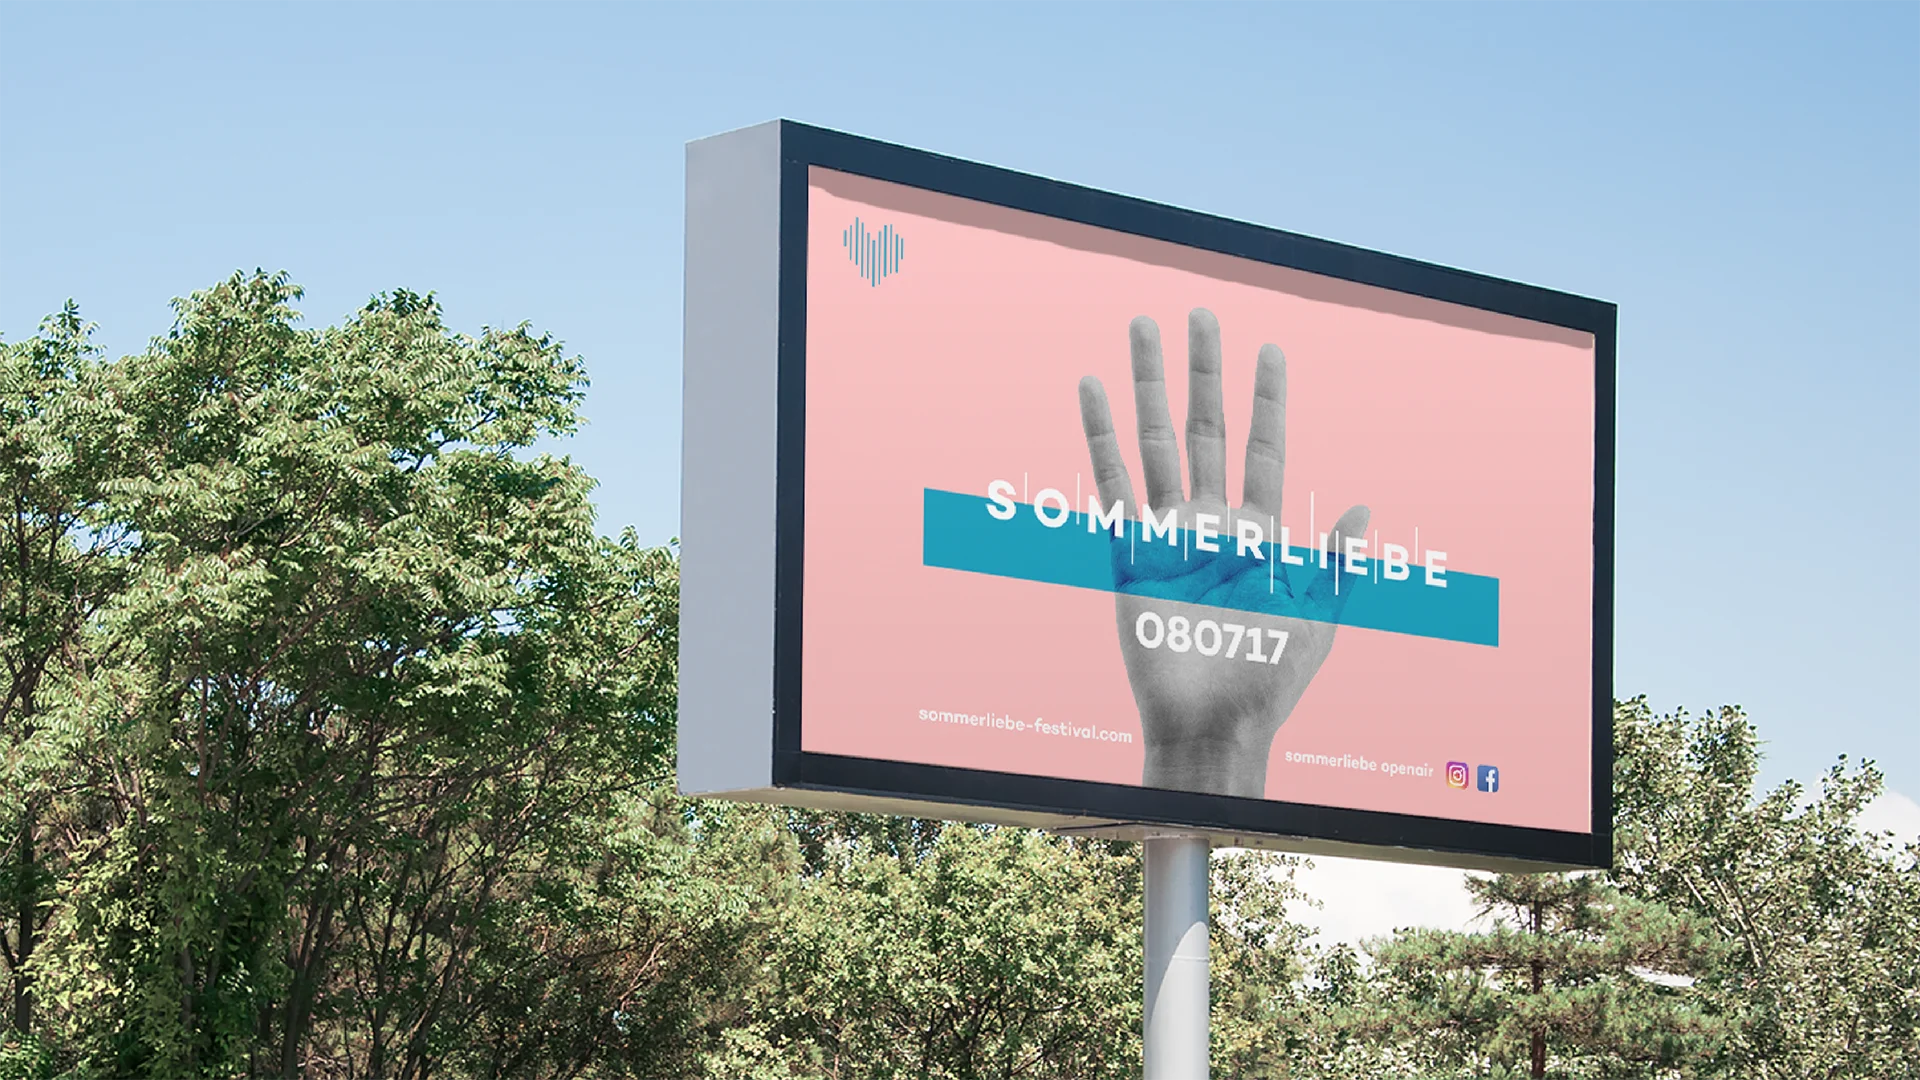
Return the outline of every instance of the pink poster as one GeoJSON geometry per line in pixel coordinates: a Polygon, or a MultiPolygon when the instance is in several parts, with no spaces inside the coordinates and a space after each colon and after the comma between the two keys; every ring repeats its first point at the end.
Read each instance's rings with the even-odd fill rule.
{"type": "Polygon", "coordinates": [[[809,195],[802,750],[813,752],[1579,832],[1590,828],[1595,341],[1584,333],[814,167],[809,195]]]}

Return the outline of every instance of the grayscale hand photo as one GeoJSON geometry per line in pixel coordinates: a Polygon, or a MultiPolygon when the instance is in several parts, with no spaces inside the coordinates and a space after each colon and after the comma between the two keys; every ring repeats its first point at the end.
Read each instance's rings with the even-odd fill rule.
{"type": "MultiPolygon", "coordinates": [[[[1258,798],[1266,797],[1267,765],[1274,737],[1296,707],[1333,647],[1336,623],[1229,610],[1225,616],[1268,641],[1285,641],[1277,663],[1225,663],[1200,651],[1148,647],[1139,628],[1147,612],[1197,625],[1222,609],[1145,594],[1166,594],[1176,575],[1270,573],[1264,563],[1234,559],[1225,551],[1211,558],[1131,564],[1125,571],[1116,557],[1116,619],[1121,651],[1139,713],[1145,747],[1144,786],[1258,798]]],[[[1220,324],[1209,310],[1195,308],[1188,318],[1189,403],[1185,442],[1191,486],[1182,490],[1180,446],[1170,419],[1159,327],[1148,317],[1134,318],[1130,328],[1131,364],[1147,505],[1158,516],[1173,508],[1182,524],[1208,513],[1221,519],[1223,535],[1233,536],[1239,519],[1253,518],[1271,539],[1270,523],[1280,516],[1285,465],[1286,359],[1277,345],[1263,344],[1258,352],[1251,425],[1246,446],[1244,493],[1240,507],[1228,506],[1220,324]]],[[[1080,410],[1101,504],[1123,503],[1128,521],[1137,521],[1139,508],[1102,383],[1089,375],[1079,382],[1080,410]]],[[[1337,613],[1337,559],[1313,576],[1305,589],[1308,602],[1337,613]]],[[[1366,505],[1354,505],[1338,518],[1329,547],[1344,552],[1346,537],[1364,535],[1371,514],[1366,505]]]]}

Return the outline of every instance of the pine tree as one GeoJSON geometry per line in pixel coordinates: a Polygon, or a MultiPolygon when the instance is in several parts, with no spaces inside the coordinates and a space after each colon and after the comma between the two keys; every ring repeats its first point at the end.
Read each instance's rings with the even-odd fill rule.
{"type": "Polygon", "coordinates": [[[1421,1045],[1440,1062],[1502,1076],[1548,1077],[1549,1060],[1585,1075],[1646,1075],[1651,1068],[1670,1069],[1709,1057],[1723,1027],[1690,990],[1692,979],[1707,970],[1720,949],[1703,923],[1655,904],[1624,897],[1598,876],[1541,874],[1468,879],[1489,928],[1478,932],[1406,930],[1373,946],[1373,994],[1357,1025],[1371,1033],[1421,1045]]]}

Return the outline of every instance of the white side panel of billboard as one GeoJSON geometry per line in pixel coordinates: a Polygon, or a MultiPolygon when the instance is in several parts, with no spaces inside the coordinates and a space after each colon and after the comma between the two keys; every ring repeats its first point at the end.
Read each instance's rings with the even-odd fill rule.
{"type": "Polygon", "coordinates": [[[687,149],[684,326],[678,783],[683,794],[715,794],[765,788],[771,783],[778,326],[779,123],[768,123],[693,142],[687,149]],[[695,420],[730,416],[727,425],[695,420]]]}

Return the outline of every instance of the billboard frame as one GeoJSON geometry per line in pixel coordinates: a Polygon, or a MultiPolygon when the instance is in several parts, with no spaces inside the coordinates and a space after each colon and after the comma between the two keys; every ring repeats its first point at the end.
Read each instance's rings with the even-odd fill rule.
{"type": "MultiPolygon", "coordinates": [[[[1225,844],[1506,870],[1605,868],[1612,864],[1614,494],[1616,304],[782,120],[702,142],[752,135],[777,144],[777,348],[773,443],[771,761],[766,784],[731,792],[681,783],[690,793],[814,806],[997,821],[1096,835],[1136,836],[1183,829],[1225,844]],[[801,676],[804,594],[808,224],[810,170],[818,167],[1588,333],[1595,355],[1591,833],[1573,832],[810,752],[802,749],[801,676]]],[[[695,143],[689,147],[689,424],[693,375],[695,143]]]]}

